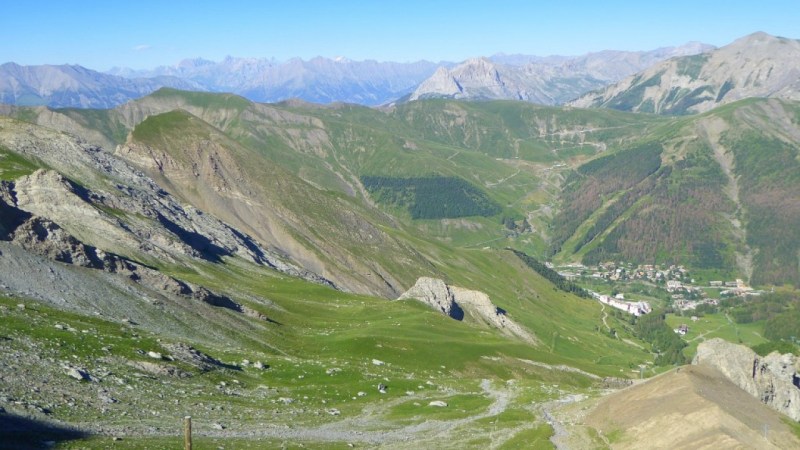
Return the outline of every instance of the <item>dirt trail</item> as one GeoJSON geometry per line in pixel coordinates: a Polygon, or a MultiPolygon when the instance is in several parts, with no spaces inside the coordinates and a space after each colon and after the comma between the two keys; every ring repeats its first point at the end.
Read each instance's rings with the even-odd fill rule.
{"type": "Polygon", "coordinates": [[[329,442],[358,442],[370,445],[379,446],[428,441],[442,442],[451,436],[456,439],[460,428],[476,421],[501,414],[506,410],[514,397],[513,386],[502,388],[494,387],[491,381],[484,379],[479,386],[485,395],[494,401],[488,408],[477,414],[454,420],[427,420],[420,423],[389,429],[390,422],[382,419],[382,415],[392,407],[415,398],[423,404],[421,408],[432,408],[424,404],[428,400],[417,397],[406,397],[368,407],[358,416],[314,427],[304,427],[274,426],[239,432],[220,432],[219,436],[232,437],[244,437],[248,438],[263,437],[292,440],[307,440],[329,442]]]}
{"type": "Polygon", "coordinates": [[[560,398],[540,405],[540,410],[547,423],[553,428],[554,432],[550,439],[556,449],[569,450],[568,441],[570,434],[567,430],[566,423],[553,414],[554,409],[558,409],[570,404],[582,401],[587,397],[581,394],[569,394],[560,398]]]}

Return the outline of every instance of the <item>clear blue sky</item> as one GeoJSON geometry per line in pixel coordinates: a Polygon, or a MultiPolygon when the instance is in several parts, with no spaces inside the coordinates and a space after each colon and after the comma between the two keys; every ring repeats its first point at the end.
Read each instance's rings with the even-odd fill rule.
{"type": "Polygon", "coordinates": [[[475,1],[406,0],[402,1],[303,0],[214,2],[201,0],[125,1],[23,1],[5,0],[0,12],[0,62],[14,61],[23,64],[79,64],[101,71],[118,65],[140,69],[176,63],[185,58],[201,57],[217,61],[228,55],[244,57],[273,57],[278,59],[346,56],[353,60],[412,61],[421,59],[459,61],[469,57],[505,53],[577,55],[600,50],[645,50],[697,41],[721,46],[756,30],[795,39],[800,38],[800,0],[709,0],[636,1],[604,0],[525,1],[509,0],[475,1]]]}

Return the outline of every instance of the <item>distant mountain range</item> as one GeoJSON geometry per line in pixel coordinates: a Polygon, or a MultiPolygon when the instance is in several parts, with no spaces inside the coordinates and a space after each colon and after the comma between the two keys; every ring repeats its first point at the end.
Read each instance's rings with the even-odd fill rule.
{"type": "Polygon", "coordinates": [[[306,61],[296,58],[283,62],[262,58],[227,58],[219,62],[200,59],[186,59],[175,65],[140,71],[124,68],[116,68],[104,73],[73,65],[21,66],[11,62],[0,66],[0,102],[13,105],[94,108],[109,108],[146,95],[162,87],[201,91],[235,93],[257,102],[274,102],[295,98],[316,103],[346,102],[373,106],[389,103],[402,98],[444,97],[470,99],[517,99],[546,104],[559,104],[592,90],[600,88],[673,56],[696,54],[714,48],[705,44],[692,43],[677,47],[669,47],[646,52],[605,51],[576,57],[559,56],[503,55],[469,60],[463,63],[421,61],[409,63],[367,61],[354,61],[344,58],[331,59],[319,57],[306,61]]]}
{"type": "Polygon", "coordinates": [[[759,32],[744,37],[726,46],[710,52],[671,59],[654,65],[645,70],[618,83],[585,95],[570,104],[579,107],[606,107],[626,111],[672,114],[686,114],[704,112],[720,105],[746,98],[759,97],[772,97],[793,100],[800,100],[800,41],[773,36],[759,32]]]}
{"type": "Polygon", "coordinates": [[[413,100],[424,98],[446,98],[482,100],[499,99],[514,99],[549,105],[562,104],[587,92],[604,87],[670,58],[688,55],[696,55],[713,49],[713,46],[694,42],[678,47],[668,47],[646,52],[605,51],[576,57],[553,56],[544,58],[519,55],[497,55],[491,58],[480,58],[472,59],[452,68],[441,66],[433,75],[418,86],[408,99],[413,100]]]}
{"type": "Polygon", "coordinates": [[[296,58],[280,63],[272,59],[259,58],[237,58],[229,57],[218,63],[202,59],[189,59],[172,66],[162,66],[150,71],[132,71],[128,69],[112,69],[112,74],[130,77],[154,77],[171,76],[197,83],[206,91],[235,93],[257,102],[274,102],[295,98],[316,103],[344,102],[368,105],[382,104],[408,94],[423,80],[431,75],[440,65],[449,66],[453,64],[422,61],[408,63],[365,61],[354,61],[344,58],[331,59],[319,57],[306,61],[296,58]]]}
{"type": "Polygon", "coordinates": [[[200,59],[187,59],[175,65],[141,71],[119,68],[103,73],[74,65],[21,66],[12,62],[0,65],[0,102],[9,105],[92,108],[111,108],[166,87],[184,90],[233,93],[253,101],[273,103],[293,98],[323,104],[340,102],[376,106],[428,98],[446,98],[462,100],[518,100],[547,105],[567,104],[578,107],[603,107],[627,111],[677,115],[704,112],[718,105],[750,97],[800,98],[800,41],[771,36],[759,31],[718,49],[698,42],[640,52],[606,51],[577,56],[496,55],[470,59],[461,63],[420,61],[411,63],[359,61],[318,57],[307,61],[297,58],[284,62],[262,58],[227,58],[219,62],[200,59]]]}
{"type": "Polygon", "coordinates": [[[162,87],[170,87],[187,90],[200,90],[201,86],[189,80],[168,76],[126,78],[109,74],[105,74],[76,65],[55,65],[23,66],[13,63],[0,64],[0,103],[24,106],[37,106],[44,105],[56,107],[110,108],[148,94],[162,87]]]}

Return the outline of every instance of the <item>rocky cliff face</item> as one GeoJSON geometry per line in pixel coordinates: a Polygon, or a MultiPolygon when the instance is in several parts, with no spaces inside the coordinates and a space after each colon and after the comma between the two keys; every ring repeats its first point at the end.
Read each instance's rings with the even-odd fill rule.
{"type": "Polygon", "coordinates": [[[473,322],[483,323],[500,330],[506,334],[530,343],[535,343],[537,338],[506,316],[506,312],[492,303],[490,299],[485,293],[448,285],[440,279],[425,277],[420,277],[414,286],[400,296],[397,300],[412,299],[419,300],[446,315],[457,320],[463,320],[468,316],[473,322]]]}
{"type": "Polygon", "coordinates": [[[3,183],[0,187],[0,210],[3,214],[3,229],[0,235],[0,240],[6,240],[30,253],[44,257],[50,260],[82,267],[99,270],[127,278],[133,282],[164,293],[182,297],[189,297],[216,306],[226,307],[241,312],[245,312],[242,307],[228,298],[214,294],[204,288],[174,279],[155,270],[121,257],[85,244],[71,235],[56,223],[19,209],[14,202],[14,194],[11,183],[3,183]]]}
{"type": "Polygon", "coordinates": [[[647,52],[606,51],[575,57],[556,56],[540,58],[517,55],[470,59],[454,67],[441,67],[429,78],[421,83],[410,96],[410,101],[425,98],[449,98],[475,100],[488,99],[512,99],[550,105],[563,103],[590,91],[601,88],[647,68],[671,57],[697,54],[714,48],[700,43],[691,43],[683,46],[659,49],[647,52]]]}
{"type": "Polygon", "coordinates": [[[758,355],[747,347],[730,343],[718,338],[703,342],[699,345],[693,364],[707,365],[716,368],[734,383],[765,404],[797,421],[800,421],[800,361],[795,355],[789,354],[782,355],[774,352],[764,357],[758,355]]]}
{"type": "Polygon", "coordinates": [[[51,130],[0,118],[0,144],[29,158],[42,162],[55,170],[41,169],[5,185],[7,203],[21,211],[53,222],[80,241],[98,249],[147,263],[159,261],[168,262],[183,258],[196,258],[215,261],[223,257],[238,257],[254,263],[266,265],[288,274],[323,283],[327,280],[287,262],[243,233],[214,217],[190,206],[184,206],[147,176],[122,160],[98,148],[51,130]],[[81,180],[81,185],[71,180],[81,180]]]}
{"type": "Polygon", "coordinates": [[[705,112],[717,106],[746,98],[759,97],[772,97],[793,100],[800,99],[800,41],[771,36],[765,33],[754,33],[716,50],[704,54],[674,58],[655,65],[618,83],[596,92],[588,93],[569,104],[579,107],[606,107],[620,110],[667,114],[684,114],[705,112]]]}

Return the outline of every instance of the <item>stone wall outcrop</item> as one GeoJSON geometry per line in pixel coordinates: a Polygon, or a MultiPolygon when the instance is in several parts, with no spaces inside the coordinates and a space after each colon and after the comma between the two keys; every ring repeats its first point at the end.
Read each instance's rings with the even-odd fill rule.
{"type": "Polygon", "coordinates": [[[692,364],[699,364],[711,366],[717,369],[735,384],[770,407],[790,417],[796,421],[800,421],[800,360],[794,355],[775,352],[763,357],[746,347],[715,338],[700,344],[692,364]]]}
{"type": "Polygon", "coordinates": [[[422,277],[417,280],[414,286],[400,296],[397,300],[415,299],[424,303],[443,314],[460,321],[468,316],[477,322],[486,324],[499,330],[505,334],[518,338],[526,342],[535,343],[536,339],[534,335],[526,330],[507,316],[505,311],[492,303],[488,295],[482,292],[448,285],[441,279],[422,277]]]}

